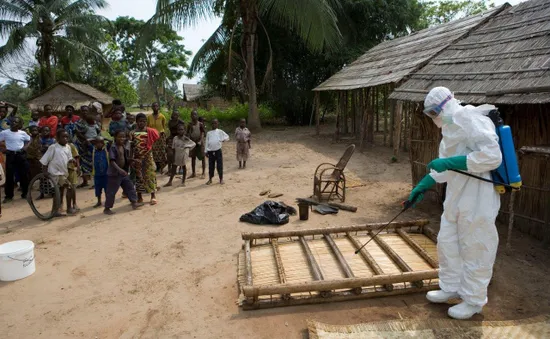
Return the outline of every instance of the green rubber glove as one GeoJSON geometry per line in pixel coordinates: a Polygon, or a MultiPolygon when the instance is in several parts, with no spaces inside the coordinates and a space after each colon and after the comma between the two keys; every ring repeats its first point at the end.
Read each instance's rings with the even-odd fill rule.
{"type": "Polygon", "coordinates": [[[424,193],[436,184],[436,181],[428,174],[417,184],[411,192],[410,196],[409,196],[408,200],[413,203],[413,207],[415,207],[417,203],[418,203],[423,200],[424,193]]]}
{"type": "Polygon", "coordinates": [[[434,170],[439,173],[449,170],[453,169],[458,170],[462,170],[467,171],[467,156],[453,156],[455,157],[443,158],[439,158],[432,161],[426,166],[430,170],[434,170]]]}

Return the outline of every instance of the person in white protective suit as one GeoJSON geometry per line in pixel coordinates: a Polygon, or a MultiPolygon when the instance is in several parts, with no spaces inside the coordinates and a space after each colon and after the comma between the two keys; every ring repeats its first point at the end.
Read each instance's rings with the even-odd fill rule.
{"type": "Polygon", "coordinates": [[[457,319],[467,319],[480,312],[487,301],[487,288],[491,279],[498,245],[498,237],[495,222],[500,206],[500,198],[493,185],[449,170],[457,169],[490,179],[490,171],[498,168],[502,160],[502,156],[493,122],[486,115],[496,107],[491,105],[473,106],[461,106],[448,88],[436,87],[430,91],[425,100],[424,111],[442,131],[442,139],[439,150],[439,158],[428,163],[429,172],[411,192],[409,201],[416,203],[422,199],[423,193],[436,183],[447,183],[446,194],[437,245],[440,268],[439,275],[439,285],[441,290],[427,292],[427,299],[434,303],[446,303],[449,299],[460,297],[463,302],[448,309],[448,316],[457,319]]]}

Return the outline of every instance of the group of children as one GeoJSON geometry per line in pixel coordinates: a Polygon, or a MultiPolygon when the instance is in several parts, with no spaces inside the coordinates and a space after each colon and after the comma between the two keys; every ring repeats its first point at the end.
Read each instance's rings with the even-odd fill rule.
{"type": "MultiPolygon", "coordinates": [[[[209,177],[206,184],[210,185],[217,169],[220,183],[224,185],[222,143],[229,141],[229,136],[221,130],[217,119],[212,120],[212,129],[206,133],[204,122],[195,109],[191,115],[191,122],[187,124],[181,120],[179,112],[175,109],[168,121],[161,113],[158,103],[152,104],[153,114],[147,116],[141,112],[135,116],[125,112],[125,108],[120,101],[114,100],[112,109],[103,116],[112,119],[107,129],[112,141],[102,138],[99,115],[87,106],[80,107],[81,117],[76,116],[74,106],[67,106],[65,116],[60,117],[53,114],[52,106],[44,106],[44,115],[40,118],[38,112],[34,112],[26,132],[22,131],[22,119],[15,117],[3,125],[11,132],[0,132],[0,144],[5,141],[11,145],[4,152],[10,160],[6,162],[6,201],[13,200],[13,184],[19,180],[24,198],[27,193],[29,180],[43,171],[61,188],[62,196],[66,198],[66,212],[71,215],[79,211],[76,199],[76,188],[87,187],[92,177],[97,201],[94,207],[102,207],[102,195],[105,194],[104,213],[109,215],[114,214],[112,210],[117,192],[121,188],[135,210],[143,205],[143,193],[151,196],[150,205],[156,205],[157,177],[168,166],[169,182],[164,186],[172,186],[179,169],[182,176],[181,186],[185,186],[185,178],[196,178],[196,159],[202,162],[202,179],[205,174],[205,157],[209,163],[209,177]],[[191,159],[191,175],[187,177],[187,161],[191,159]],[[77,186],[78,177],[82,177],[82,183],[77,186]],[[7,139],[17,139],[17,145],[7,139]]],[[[239,168],[245,168],[249,154],[251,135],[243,118],[235,132],[239,168]]],[[[0,105],[0,124],[5,123],[8,105],[0,105]]],[[[40,198],[49,193],[41,188],[40,198]]],[[[64,212],[61,207],[56,215],[62,216],[64,212]]]]}

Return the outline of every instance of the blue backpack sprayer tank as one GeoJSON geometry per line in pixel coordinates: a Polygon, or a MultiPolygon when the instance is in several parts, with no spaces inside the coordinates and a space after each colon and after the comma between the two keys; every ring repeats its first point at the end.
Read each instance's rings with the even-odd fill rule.
{"type": "Polygon", "coordinates": [[[491,171],[492,178],[495,183],[495,189],[501,194],[502,194],[513,189],[518,189],[522,186],[522,182],[519,170],[514,144],[510,127],[504,124],[498,110],[493,110],[487,115],[494,123],[496,129],[496,133],[499,139],[499,144],[502,154],[502,164],[495,170],[491,171]]]}

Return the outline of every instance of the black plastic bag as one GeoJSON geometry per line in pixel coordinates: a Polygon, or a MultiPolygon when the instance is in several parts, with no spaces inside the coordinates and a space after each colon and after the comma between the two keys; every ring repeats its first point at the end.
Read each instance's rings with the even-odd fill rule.
{"type": "Polygon", "coordinates": [[[254,224],[262,225],[266,224],[279,225],[283,225],[289,222],[289,215],[296,215],[296,209],[283,203],[272,201],[266,201],[260,205],[253,210],[249,213],[243,214],[240,218],[240,222],[246,222],[254,224]]]}

